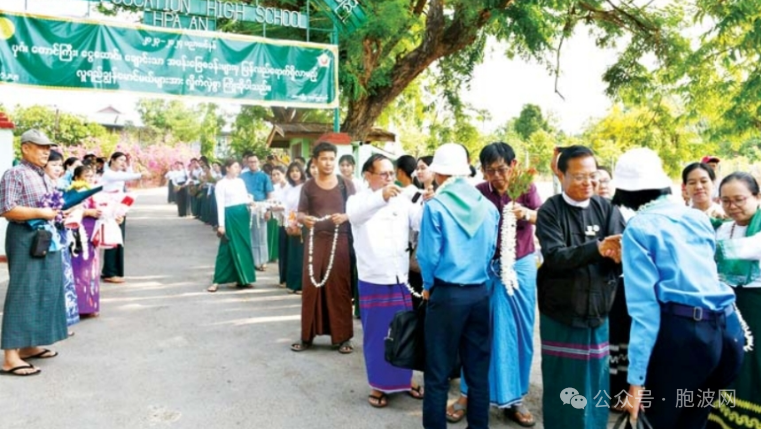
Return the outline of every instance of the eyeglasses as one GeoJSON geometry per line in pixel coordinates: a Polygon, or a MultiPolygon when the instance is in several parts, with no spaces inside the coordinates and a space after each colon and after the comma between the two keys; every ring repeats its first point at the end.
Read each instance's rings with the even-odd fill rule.
{"type": "Polygon", "coordinates": [[[500,166],[499,168],[493,169],[489,168],[485,168],[484,171],[486,175],[493,176],[497,174],[503,176],[507,175],[510,171],[510,167],[508,166],[500,166]]]}
{"type": "Polygon", "coordinates": [[[591,173],[593,174],[586,175],[580,174],[570,175],[570,176],[573,180],[574,181],[578,183],[582,183],[586,181],[597,181],[599,177],[600,176],[596,173],[591,173]]]}
{"type": "Polygon", "coordinates": [[[726,207],[730,207],[732,205],[739,208],[744,206],[748,198],[747,196],[742,196],[744,197],[736,197],[731,199],[729,198],[723,198],[721,199],[722,205],[726,207]]]}
{"type": "Polygon", "coordinates": [[[379,173],[371,172],[372,175],[375,175],[380,176],[385,179],[396,177],[394,172],[383,172],[379,173]]]}

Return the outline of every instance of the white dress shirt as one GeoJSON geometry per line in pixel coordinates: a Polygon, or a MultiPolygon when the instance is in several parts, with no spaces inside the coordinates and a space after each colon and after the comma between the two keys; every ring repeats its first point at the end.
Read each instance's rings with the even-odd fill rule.
{"type": "Polygon", "coordinates": [[[410,229],[419,230],[422,213],[422,205],[412,203],[408,197],[402,195],[390,198],[388,202],[383,199],[382,190],[374,191],[367,189],[348,198],[346,211],[352,226],[359,279],[366,282],[387,285],[407,282],[409,267],[409,255],[408,250],[410,229]]]}
{"type": "Polygon", "coordinates": [[[178,186],[185,183],[188,179],[188,174],[187,172],[184,168],[180,170],[176,170],[172,172],[172,184],[178,186]]]}
{"type": "Polygon", "coordinates": [[[224,228],[225,226],[225,208],[237,205],[245,204],[249,204],[250,200],[243,180],[239,178],[231,179],[225,177],[216,183],[215,196],[217,204],[218,216],[218,226],[224,228]]]}
{"type": "Polygon", "coordinates": [[[285,215],[286,219],[290,219],[293,213],[297,213],[300,199],[301,191],[304,183],[293,186],[289,185],[283,190],[282,197],[283,199],[280,201],[284,204],[286,211],[285,215]]]}
{"type": "Polygon", "coordinates": [[[282,184],[273,184],[274,189],[272,193],[271,199],[280,203],[284,203],[285,190],[291,186],[286,182],[282,184]]]}

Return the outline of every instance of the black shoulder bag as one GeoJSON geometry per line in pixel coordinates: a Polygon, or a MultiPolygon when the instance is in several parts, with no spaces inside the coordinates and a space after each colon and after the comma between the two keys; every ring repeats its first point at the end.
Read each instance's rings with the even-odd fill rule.
{"type": "Polygon", "coordinates": [[[420,371],[424,371],[425,363],[425,316],[427,306],[424,304],[419,306],[417,310],[401,311],[396,313],[389,327],[388,336],[384,339],[385,353],[385,360],[392,365],[396,367],[420,371]]]}
{"type": "Polygon", "coordinates": [[[646,417],[644,413],[640,412],[637,419],[633,421],[629,421],[629,413],[625,412],[626,413],[621,414],[614,425],[614,429],[654,429],[646,417]]]}
{"type": "Polygon", "coordinates": [[[30,251],[30,256],[36,258],[45,258],[49,250],[51,244],[52,238],[52,233],[44,228],[40,228],[35,230],[30,251]]]}

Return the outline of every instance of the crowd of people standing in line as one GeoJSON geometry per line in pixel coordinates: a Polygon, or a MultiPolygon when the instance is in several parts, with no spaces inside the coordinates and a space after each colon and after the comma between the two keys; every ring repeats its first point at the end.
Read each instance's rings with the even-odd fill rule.
{"type": "MultiPolygon", "coordinates": [[[[535,309],[538,303],[541,344],[544,424],[547,428],[606,428],[610,409],[638,415],[644,391],[665,401],[651,401],[643,411],[655,428],[735,427],[744,418],[757,418],[752,405],[758,396],[760,364],[753,348],[742,350],[749,333],[760,325],[753,309],[761,255],[758,184],[746,172],[726,176],[715,193],[715,156],[685,167],[682,190],[686,205],[669,198],[671,184],[656,153],[635,149],[622,156],[614,169],[599,167],[592,151],[580,145],[558,150],[552,163],[563,191],[543,203],[534,184],[514,202],[506,193],[511,172],[517,162],[511,146],[500,142],[487,145],[478,156],[485,181],[474,181],[468,154],[461,145],[442,145],[433,157],[401,157],[395,162],[375,154],[361,166],[360,179],[354,173],[355,160],[338,156],[334,145],[317,143],[305,171],[298,160],[284,169],[288,184],[283,185],[274,169],[272,200],[279,200],[285,213],[281,226],[288,251],[280,254],[281,282],[302,290],[301,338],[290,346],[295,353],[312,349],[316,336],[327,335],[338,353],[352,353],[352,311],[358,309],[364,335],[363,348],[369,386],[368,404],[378,408],[388,407],[391,395],[402,391],[422,401],[425,428],[439,428],[467,417],[470,428],[488,428],[488,406],[497,407],[521,426],[532,427],[536,420],[523,401],[529,389],[535,309]],[[391,366],[384,358],[384,340],[395,313],[422,305],[427,306],[425,389],[413,382],[411,370],[391,366]],[[508,293],[501,273],[503,221],[508,206],[517,220],[514,267],[519,286],[508,293]],[[742,410],[725,406],[714,408],[679,405],[677,391],[715,392],[733,387],[742,410]],[[609,396],[610,406],[579,409],[564,404],[558,395],[570,385],[589,400],[602,393],[609,396]],[[461,362],[460,398],[447,406],[447,389],[457,362],[461,362]]],[[[243,249],[238,254],[254,260],[249,207],[257,205],[245,180],[238,181],[233,197],[217,198],[227,223],[240,211],[238,226],[219,228],[221,239],[215,281],[245,284],[245,273],[228,261],[235,252],[225,251],[226,239],[243,249]],[[223,277],[219,270],[236,271],[238,277],[223,277]]],[[[229,160],[227,180],[235,181],[240,167],[229,160]]]]}
{"type": "MultiPolygon", "coordinates": [[[[484,181],[475,180],[467,151],[460,144],[441,145],[433,157],[402,156],[394,163],[383,155],[372,155],[360,168],[361,179],[354,174],[355,159],[341,156],[331,143],[317,143],[308,162],[299,158],[285,167],[274,156],[262,167],[254,155],[220,164],[193,159],[187,169],[180,163],[167,176],[169,201],[177,203],[179,216],[193,215],[216,229],[219,245],[210,293],[223,284],[253,288],[257,272],[277,259],[281,286],[302,295],[301,337],[290,346],[295,353],[312,349],[317,336],[327,336],[339,354],[353,353],[353,316],[357,311],[364,332],[363,348],[371,407],[386,408],[392,394],[403,392],[423,402],[423,427],[438,429],[465,418],[472,429],[489,427],[489,406],[497,407],[520,426],[535,426],[535,418],[522,400],[528,394],[536,307],[538,303],[541,342],[544,428],[605,429],[610,408],[637,417],[643,411],[654,428],[742,428],[745,422],[761,419],[761,359],[753,347],[752,333],[761,327],[757,310],[761,295],[761,197],[757,180],[743,171],[725,176],[716,187],[718,158],[709,157],[685,167],[682,176],[682,201],[671,198],[671,181],[654,151],[634,148],[621,156],[613,170],[600,167],[589,147],[573,146],[557,150],[551,161],[562,191],[542,202],[533,184],[513,202],[507,192],[510,176],[517,163],[512,147],[499,141],[483,147],[478,157],[484,181]],[[384,340],[396,312],[426,306],[424,387],[413,382],[412,370],[392,367],[384,357],[384,340]],[[571,407],[559,397],[569,387],[593,405],[595,396],[606,395],[611,407],[571,407]],[[723,393],[711,407],[685,403],[680,391],[723,393]],[[507,287],[501,260],[504,251],[515,251],[516,288],[507,287]],[[461,398],[447,405],[449,381],[459,369],[461,398]],[[515,221],[515,243],[504,248],[508,210],[515,221]]],[[[35,130],[22,137],[23,162],[5,173],[0,184],[0,213],[10,221],[8,232],[10,281],[3,321],[4,374],[33,375],[41,371],[26,361],[57,356],[55,352],[41,347],[66,338],[66,318],[97,311],[97,295],[80,297],[76,274],[73,295],[67,282],[67,250],[35,258],[28,256],[36,235],[24,222],[33,219],[54,220],[59,213],[38,204],[63,173],[63,157],[50,150],[51,141],[35,130]],[[86,312],[67,307],[69,295],[85,302],[86,312]],[[36,309],[23,299],[31,294],[42,297],[36,309]]],[[[99,178],[105,189],[120,191],[135,175],[126,171],[127,156],[116,153],[99,178]]],[[[97,290],[94,260],[80,261],[81,249],[68,266],[83,272],[87,290],[97,290]]],[[[88,166],[67,161],[74,186],[95,174],[88,166]]],[[[99,212],[85,201],[84,217],[96,218],[99,212]]],[[[122,277],[104,269],[107,280],[122,277]]]]}
{"type": "Polygon", "coordinates": [[[42,132],[33,129],[21,134],[21,160],[3,174],[0,184],[0,212],[8,221],[6,236],[6,253],[10,278],[4,305],[1,340],[4,357],[1,375],[30,376],[39,374],[42,370],[28,362],[35,360],[55,358],[58,353],[45,347],[74,335],[71,327],[85,317],[97,317],[100,312],[100,282],[124,283],[124,262],[123,243],[126,225],[126,210],[113,220],[118,226],[113,232],[119,236],[106,248],[102,237],[96,242],[98,223],[105,210],[114,213],[113,206],[126,192],[125,182],[143,178],[145,174],[132,172],[128,153],[114,152],[106,163],[89,153],[82,160],[75,157],[65,158],[61,150],[42,132]],[[72,206],[64,209],[64,195],[82,193],[83,197],[72,202],[72,206]],[[96,201],[98,194],[107,196],[96,201]]]}

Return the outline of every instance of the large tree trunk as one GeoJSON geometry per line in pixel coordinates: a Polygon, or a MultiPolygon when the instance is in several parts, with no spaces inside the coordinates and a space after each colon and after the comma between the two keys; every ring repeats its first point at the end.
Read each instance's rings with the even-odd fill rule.
{"type": "MultiPolygon", "coordinates": [[[[475,41],[481,28],[489,21],[491,14],[489,9],[483,9],[474,17],[456,13],[447,24],[444,13],[444,0],[430,0],[426,13],[426,28],[424,36],[419,45],[405,55],[398,58],[392,70],[388,83],[384,86],[373,88],[372,93],[361,96],[349,102],[348,111],[341,128],[343,132],[349,133],[354,140],[364,140],[375,122],[390,103],[403,92],[406,87],[435,61],[443,57],[456,53],[475,41]]],[[[365,40],[364,76],[359,80],[366,84],[384,56],[389,54],[393,46],[381,46],[378,40],[365,40]]],[[[420,0],[415,3],[415,13],[422,13],[425,1],[420,0]]],[[[513,0],[505,0],[501,7],[507,7],[513,0]]],[[[398,39],[391,42],[396,43],[398,39]]]]}

